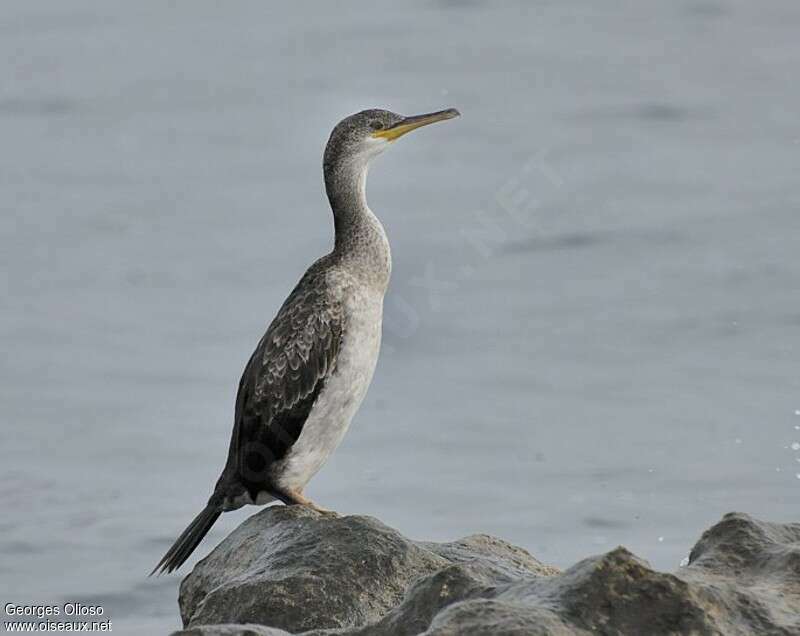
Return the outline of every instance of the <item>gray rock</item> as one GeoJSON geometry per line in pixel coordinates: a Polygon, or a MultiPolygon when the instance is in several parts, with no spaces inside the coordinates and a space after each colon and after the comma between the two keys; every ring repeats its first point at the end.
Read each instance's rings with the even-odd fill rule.
{"type": "Polygon", "coordinates": [[[369,636],[571,635],[578,634],[671,634],[800,634],[800,524],[770,524],[739,514],[730,514],[704,534],[690,554],[690,563],[673,574],[658,572],[623,548],[583,560],[563,573],[544,565],[523,550],[495,538],[479,535],[446,544],[410,541],[371,517],[323,515],[301,507],[272,507],[252,516],[225,540],[184,579],[179,596],[185,636],[275,636],[287,634],[369,636]]]}
{"type": "Polygon", "coordinates": [[[446,560],[406,539],[395,531],[368,517],[338,517],[320,514],[302,507],[271,507],[251,517],[219,545],[183,582],[179,600],[184,625],[223,623],[259,623],[297,632],[316,628],[353,627],[377,620],[400,602],[406,590],[415,579],[448,565],[446,560]]]}
{"type": "Polygon", "coordinates": [[[175,633],[181,636],[292,636],[287,632],[280,629],[260,625],[250,624],[220,624],[216,625],[202,625],[185,629],[175,633]]]}

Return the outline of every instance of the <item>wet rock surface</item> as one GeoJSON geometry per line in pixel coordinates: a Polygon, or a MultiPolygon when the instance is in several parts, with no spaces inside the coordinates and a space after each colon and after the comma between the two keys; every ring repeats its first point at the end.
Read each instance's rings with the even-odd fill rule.
{"type": "Polygon", "coordinates": [[[476,535],[449,544],[411,541],[372,517],[334,517],[299,507],[277,507],[263,510],[243,523],[182,581],[179,603],[185,627],[180,636],[276,636],[288,634],[386,636],[425,635],[712,634],[800,634],[800,524],[765,523],[743,514],[731,513],[704,533],[691,552],[689,564],[674,573],[660,573],[622,547],[582,561],[563,572],[542,564],[522,549],[490,536],[476,535]]]}

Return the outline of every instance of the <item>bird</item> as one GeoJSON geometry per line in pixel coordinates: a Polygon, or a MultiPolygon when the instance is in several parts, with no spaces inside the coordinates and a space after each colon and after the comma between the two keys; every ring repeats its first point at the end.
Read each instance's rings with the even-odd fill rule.
{"type": "Polygon", "coordinates": [[[205,508],[191,521],[154,568],[150,575],[174,572],[185,562],[223,512],[279,501],[287,505],[303,505],[327,513],[304,495],[304,488],[341,442],[370,385],[381,345],[383,302],[391,274],[390,246],[384,228],[366,201],[366,178],[371,161],[402,136],[421,127],[461,116],[458,110],[452,108],[414,116],[403,116],[384,109],[368,109],[346,117],[333,128],[323,154],[324,185],[334,219],[334,243],[332,251],[311,265],[283,303],[247,362],[239,383],[234,410],[234,423],[226,462],[205,508]]]}

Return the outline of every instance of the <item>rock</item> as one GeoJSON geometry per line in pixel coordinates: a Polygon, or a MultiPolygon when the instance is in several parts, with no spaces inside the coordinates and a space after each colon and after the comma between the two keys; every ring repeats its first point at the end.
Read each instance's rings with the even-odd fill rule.
{"type": "Polygon", "coordinates": [[[176,633],[184,636],[292,636],[287,632],[280,629],[259,625],[250,624],[222,624],[218,625],[206,625],[189,628],[176,633]]]}
{"type": "Polygon", "coordinates": [[[223,623],[253,623],[264,624],[296,632],[328,627],[351,627],[375,621],[400,602],[405,591],[415,579],[448,565],[446,560],[404,538],[395,531],[370,518],[322,516],[306,507],[271,507],[250,518],[220,544],[182,583],[179,602],[184,625],[223,623]]]}
{"type": "Polygon", "coordinates": [[[295,632],[326,628],[354,628],[385,620],[389,625],[394,611],[410,602],[420,618],[402,618],[425,628],[437,610],[447,602],[463,598],[471,592],[526,577],[552,573],[557,570],[546,567],[523,550],[493,537],[477,536],[446,544],[413,542],[371,517],[323,515],[303,507],[273,506],[251,517],[230,535],[183,580],[179,600],[184,626],[242,623],[262,624],[295,632]],[[418,580],[426,585],[414,585],[418,580]]]}
{"type": "Polygon", "coordinates": [[[800,634],[800,524],[770,524],[742,514],[730,514],[705,533],[691,552],[689,565],[673,574],[653,571],[648,564],[623,548],[583,560],[563,573],[536,560],[524,550],[492,537],[480,535],[445,544],[411,541],[372,517],[322,515],[306,508],[277,506],[263,510],[243,523],[185,578],[181,587],[180,606],[185,628],[181,636],[283,636],[287,634],[367,636],[571,635],[578,634],[700,634],[800,634]]]}

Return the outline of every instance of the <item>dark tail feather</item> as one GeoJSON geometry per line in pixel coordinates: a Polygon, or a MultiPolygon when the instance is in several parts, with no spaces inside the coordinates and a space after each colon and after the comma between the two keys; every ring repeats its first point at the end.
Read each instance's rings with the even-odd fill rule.
{"type": "Polygon", "coordinates": [[[149,575],[157,574],[170,573],[179,568],[186,560],[205,536],[221,514],[221,510],[218,505],[209,503],[194,519],[178,538],[149,575]]]}

